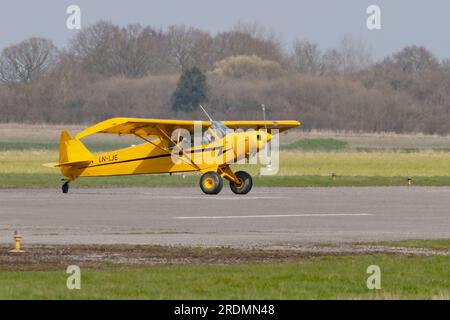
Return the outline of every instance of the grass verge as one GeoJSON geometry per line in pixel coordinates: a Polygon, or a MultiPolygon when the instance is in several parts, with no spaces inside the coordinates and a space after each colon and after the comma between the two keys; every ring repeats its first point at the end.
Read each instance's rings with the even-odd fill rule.
{"type": "MultiPolygon", "coordinates": [[[[408,186],[408,181],[406,177],[365,177],[361,176],[351,177],[337,177],[334,181],[331,177],[321,176],[257,176],[253,178],[254,186],[267,187],[358,187],[381,186],[408,186]]],[[[170,176],[168,175],[145,175],[123,176],[91,178],[80,178],[71,183],[73,187],[97,187],[101,188],[130,187],[193,187],[198,186],[198,182],[201,177],[197,174],[188,174],[184,176],[180,174],[170,176]]],[[[59,188],[62,182],[61,181],[62,176],[56,173],[9,173],[5,174],[0,174],[0,188],[59,188]]],[[[450,186],[450,177],[447,176],[443,177],[412,177],[412,186],[450,186]]]]}
{"type": "MultiPolygon", "coordinates": [[[[383,177],[375,176],[371,177],[359,176],[354,177],[350,176],[345,177],[339,176],[334,180],[326,176],[257,176],[253,178],[254,186],[279,187],[326,187],[379,186],[408,186],[408,181],[406,177],[383,177]]],[[[104,187],[108,188],[121,187],[191,187],[198,186],[200,176],[197,174],[190,174],[184,175],[177,174],[172,176],[166,175],[143,175],[104,177],[86,178],[80,178],[70,184],[74,187],[104,187]]],[[[58,174],[44,173],[12,173],[6,174],[0,173],[0,188],[59,188],[62,184],[61,180],[62,176],[58,174]]],[[[434,177],[413,177],[412,186],[450,186],[450,176],[434,177]]]]}

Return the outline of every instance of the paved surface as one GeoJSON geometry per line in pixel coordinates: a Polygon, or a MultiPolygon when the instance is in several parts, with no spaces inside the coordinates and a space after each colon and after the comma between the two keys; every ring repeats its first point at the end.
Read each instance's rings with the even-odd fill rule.
{"type": "Polygon", "coordinates": [[[72,186],[71,193],[64,195],[53,189],[30,190],[0,190],[0,243],[11,243],[13,230],[21,229],[24,243],[78,244],[83,243],[126,243],[221,246],[270,246],[282,244],[297,244],[306,242],[391,240],[417,238],[450,238],[450,188],[413,187],[315,188],[255,188],[247,196],[236,196],[226,187],[219,196],[205,196],[196,188],[138,188],[116,189],[78,189],[72,186]]]}

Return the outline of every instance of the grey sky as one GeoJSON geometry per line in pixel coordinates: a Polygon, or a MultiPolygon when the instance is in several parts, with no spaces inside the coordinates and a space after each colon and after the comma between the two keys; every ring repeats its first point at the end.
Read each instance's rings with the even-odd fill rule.
{"type": "Polygon", "coordinates": [[[6,46],[33,36],[41,36],[51,39],[60,47],[65,45],[68,39],[77,32],[66,29],[65,22],[67,18],[66,9],[69,4],[78,4],[82,11],[82,27],[103,19],[122,25],[133,23],[139,23],[163,29],[172,24],[187,24],[215,33],[229,29],[239,20],[245,22],[259,22],[273,29],[281,38],[287,49],[294,38],[304,38],[317,43],[323,48],[334,47],[344,35],[351,35],[364,41],[371,47],[374,56],[378,58],[411,44],[423,45],[430,49],[440,57],[450,57],[450,42],[446,39],[450,24],[450,1],[446,0],[423,1],[415,0],[309,0],[219,0],[130,0],[126,1],[112,0],[41,0],[37,1],[13,0],[1,0],[0,15],[0,49],[6,46]],[[380,5],[382,14],[382,30],[370,31],[366,28],[366,8],[372,4],[380,5]]]}

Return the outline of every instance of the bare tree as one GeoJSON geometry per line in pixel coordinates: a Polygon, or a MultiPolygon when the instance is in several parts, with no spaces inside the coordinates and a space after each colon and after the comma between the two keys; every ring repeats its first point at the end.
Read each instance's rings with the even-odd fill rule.
{"type": "Polygon", "coordinates": [[[149,27],[143,28],[140,24],[128,26],[119,30],[115,36],[115,40],[112,44],[112,51],[111,60],[113,73],[131,77],[137,77],[146,75],[150,73],[158,73],[167,69],[168,63],[168,53],[166,40],[162,32],[157,32],[149,27]]]}
{"type": "Polygon", "coordinates": [[[284,62],[284,54],[278,45],[270,41],[258,39],[246,33],[232,31],[230,32],[219,33],[214,39],[215,61],[222,60],[230,56],[239,55],[246,55],[248,56],[255,55],[263,59],[276,61],[280,63],[284,62]]]}
{"type": "Polygon", "coordinates": [[[320,73],[321,69],[321,52],[316,44],[310,42],[305,40],[296,40],[293,45],[293,51],[289,58],[290,58],[290,63],[294,70],[304,73],[312,74],[316,74],[320,73]]]}
{"type": "Polygon", "coordinates": [[[237,32],[249,35],[253,38],[273,43],[274,44],[281,48],[282,45],[280,37],[273,29],[269,28],[262,24],[256,21],[249,23],[238,21],[233,27],[231,31],[237,32]]]}
{"type": "Polygon", "coordinates": [[[329,49],[322,55],[321,62],[321,69],[320,73],[323,74],[335,74],[340,72],[343,61],[343,58],[341,54],[338,50],[334,48],[335,49],[329,49]]]}
{"type": "Polygon", "coordinates": [[[337,48],[328,49],[323,55],[321,59],[321,74],[333,74],[337,73],[342,74],[347,74],[357,72],[369,67],[372,63],[372,56],[370,48],[361,40],[354,39],[349,36],[345,36],[340,42],[337,48]]]}
{"type": "Polygon", "coordinates": [[[129,25],[123,28],[119,27],[107,22],[100,22],[79,32],[76,37],[71,40],[70,51],[80,58],[85,68],[91,72],[106,76],[110,76],[119,75],[131,77],[137,77],[144,76],[150,73],[159,73],[168,69],[168,51],[167,42],[165,36],[161,31],[157,32],[149,27],[143,27],[139,24],[129,25]]]}
{"type": "Polygon", "coordinates": [[[361,40],[355,39],[349,36],[345,36],[340,42],[338,49],[342,60],[342,64],[340,68],[343,73],[351,73],[356,72],[368,67],[372,62],[372,56],[371,51],[367,45],[361,40]]]}
{"type": "Polygon", "coordinates": [[[427,70],[431,70],[438,67],[439,63],[437,58],[429,51],[424,47],[413,46],[406,47],[399,52],[395,53],[390,60],[399,67],[402,71],[407,72],[419,72],[427,70]]]}
{"type": "Polygon", "coordinates": [[[279,77],[284,74],[284,72],[279,63],[269,60],[264,60],[256,56],[244,56],[232,56],[215,63],[215,67],[213,74],[229,76],[234,78],[263,79],[267,79],[279,77]]]}
{"type": "Polygon", "coordinates": [[[50,40],[39,38],[31,38],[16,45],[11,46],[4,49],[0,57],[0,80],[3,82],[10,83],[17,82],[28,83],[49,69],[55,61],[57,57],[57,49],[50,40]]]}
{"type": "Polygon", "coordinates": [[[450,74],[450,59],[448,58],[446,58],[441,61],[441,65],[442,69],[445,73],[450,74]]]}
{"type": "Polygon", "coordinates": [[[211,49],[213,40],[209,33],[203,31],[192,27],[188,27],[184,25],[178,26],[170,26],[167,34],[170,53],[170,56],[175,66],[181,70],[185,70],[195,66],[204,70],[212,66],[212,62],[211,49]]]}
{"type": "Polygon", "coordinates": [[[119,28],[111,23],[103,21],[102,21],[81,30],[75,37],[71,39],[69,51],[75,55],[81,60],[84,67],[92,73],[95,73],[107,76],[115,74],[111,69],[113,65],[112,59],[113,49],[113,45],[119,32],[119,28]]]}

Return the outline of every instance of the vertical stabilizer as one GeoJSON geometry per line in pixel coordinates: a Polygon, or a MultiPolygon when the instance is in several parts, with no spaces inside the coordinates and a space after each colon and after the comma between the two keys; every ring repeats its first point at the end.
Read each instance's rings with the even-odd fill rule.
{"type": "Polygon", "coordinates": [[[77,162],[90,161],[93,156],[92,154],[84,145],[80,140],[73,139],[67,130],[63,130],[60,137],[59,156],[59,160],[60,164],[66,163],[77,162]]]}

